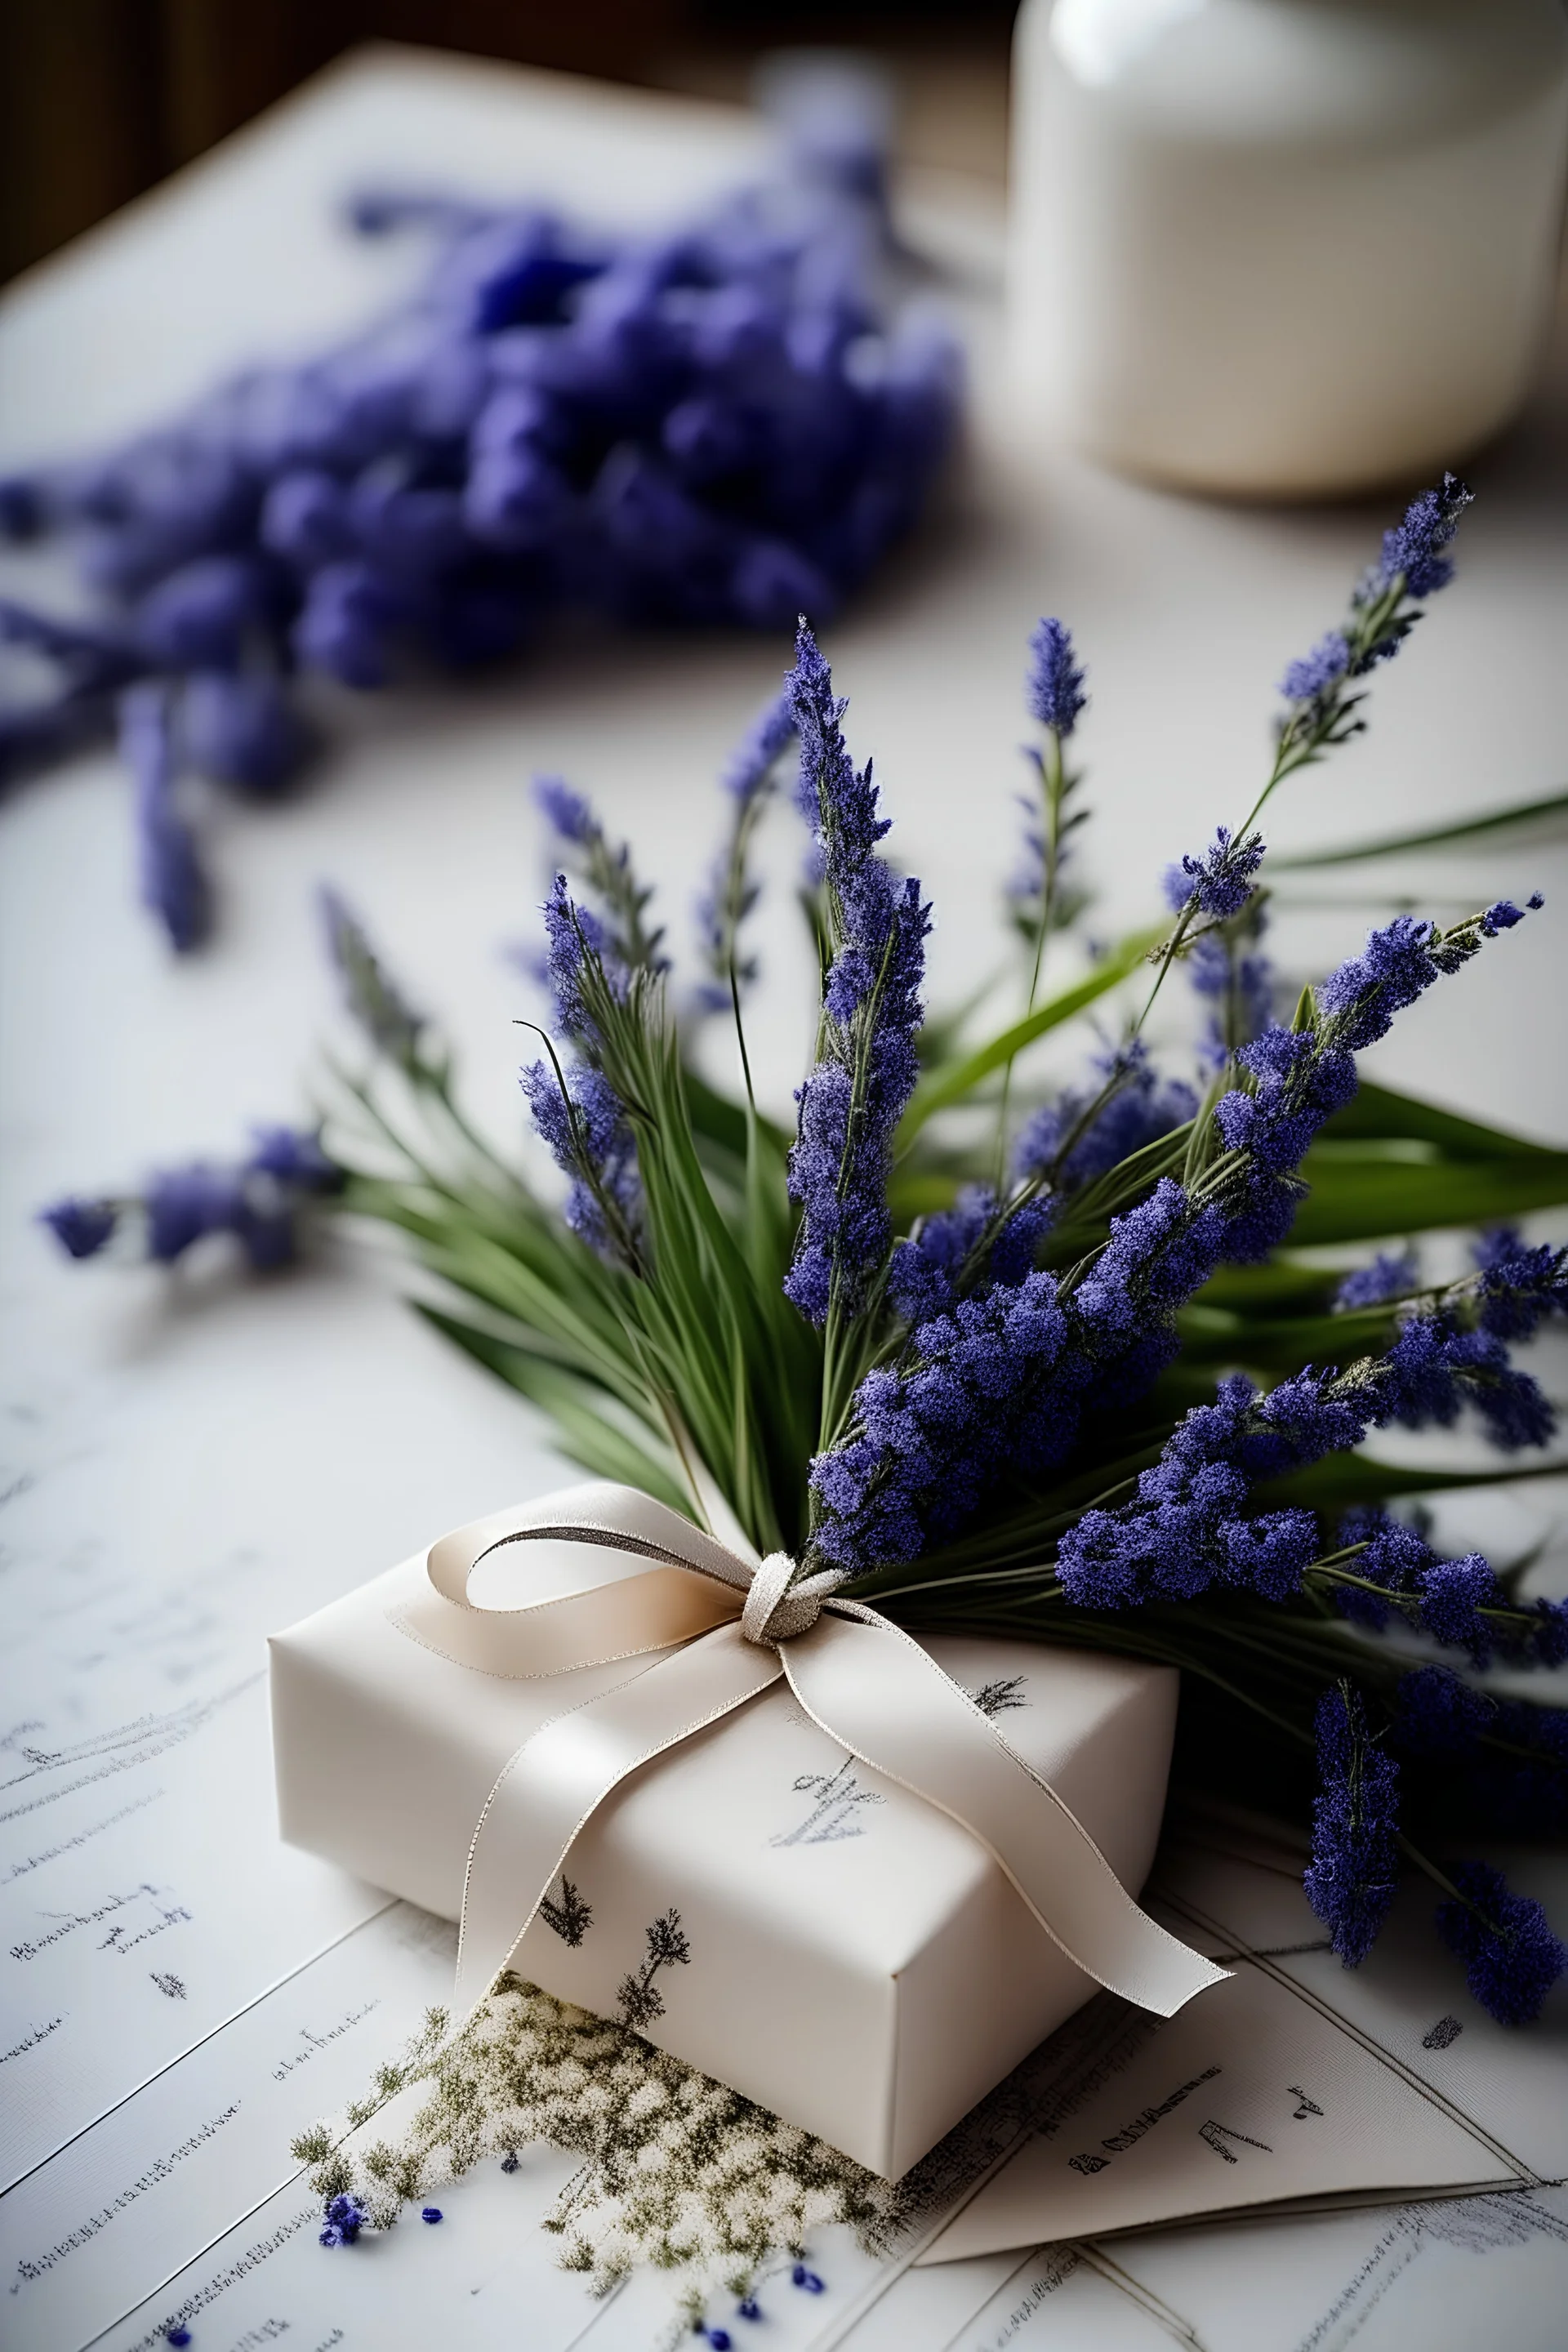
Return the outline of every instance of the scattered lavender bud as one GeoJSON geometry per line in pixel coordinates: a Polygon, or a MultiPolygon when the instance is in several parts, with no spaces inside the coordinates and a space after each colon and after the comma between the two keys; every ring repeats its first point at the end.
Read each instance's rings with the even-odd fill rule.
{"type": "Polygon", "coordinates": [[[188,952],[206,936],[211,914],[210,892],[197,852],[194,832],[176,806],[174,751],[166,689],[154,684],[128,688],[121,704],[121,749],[133,781],[140,860],[142,901],[159,916],[176,951],[188,952]]]}
{"type": "Polygon", "coordinates": [[[119,1207],[115,1202],[66,1198],[38,1213],[38,1222],[47,1226],[71,1258],[80,1260],[93,1256],[107,1244],[114,1234],[119,1219],[119,1207]]]}

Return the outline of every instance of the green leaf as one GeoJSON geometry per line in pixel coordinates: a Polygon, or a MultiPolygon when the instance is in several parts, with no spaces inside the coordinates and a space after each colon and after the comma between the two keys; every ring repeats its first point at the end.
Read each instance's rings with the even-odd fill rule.
{"type": "Polygon", "coordinates": [[[415,1301],[416,1310],[446,1338],[543,1411],[555,1425],[561,1452],[594,1475],[638,1488],[684,1513],[690,1501],[674,1470],[607,1418],[587,1384],[521,1348],[423,1302],[415,1301]]]}
{"type": "Polygon", "coordinates": [[[1269,871],[1309,870],[1435,848],[1457,846],[1482,837],[1539,823],[1568,818],[1568,793],[1558,793],[1542,799],[1484,814],[1417,833],[1376,837],[1372,841],[1269,858],[1269,871]]]}
{"type": "Polygon", "coordinates": [[[1131,935],[1109,954],[1085,979],[1039,1007],[953,1066],[920,1081],[900,1127],[899,1148],[903,1150],[931,1116],[964,1099],[991,1074],[1008,1066],[1026,1047],[1091,1004],[1134,971],[1165,932],[1163,927],[1131,935]]]}
{"type": "Polygon", "coordinates": [[[1308,1154],[1301,1171],[1313,1189],[1299,1213],[1289,1238],[1293,1246],[1305,1247],[1384,1238],[1440,1228],[1485,1225],[1568,1202],[1568,1153],[1536,1151],[1509,1160],[1426,1164],[1330,1156],[1314,1150],[1308,1154]]]}
{"type": "Polygon", "coordinates": [[[1426,1142],[1436,1146],[1449,1159],[1464,1160],[1550,1159],[1563,1156],[1510,1132],[1483,1125],[1446,1109],[1363,1079],[1355,1098],[1329,1120],[1322,1132],[1324,1139],[1384,1139],[1426,1142]]]}
{"type": "Polygon", "coordinates": [[[1489,1486],[1563,1475],[1568,1465],[1561,1461],[1475,1471],[1451,1471],[1434,1467],[1384,1465],[1359,1453],[1344,1453],[1259,1486],[1254,1489],[1255,1498],[1271,1507],[1282,1504],[1297,1504],[1331,1512],[1395,1496],[1489,1486]]]}

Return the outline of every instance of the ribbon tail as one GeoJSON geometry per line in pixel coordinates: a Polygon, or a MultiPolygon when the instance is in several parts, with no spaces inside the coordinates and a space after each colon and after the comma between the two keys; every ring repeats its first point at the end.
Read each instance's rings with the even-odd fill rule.
{"type": "Polygon", "coordinates": [[[459,1936],[455,2005],[459,2024],[467,2019],[496,1982],[593,1812],[631,1772],[752,1699],[778,1680],[783,1671],[778,1652],[745,1642],[732,1626],[721,1626],[598,1696],[545,1724],[510,1757],[491,1790],[470,1846],[459,1936]]]}
{"type": "Polygon", "coordinates": [[[1145,2009],[1168,2017],[1228,1973],[1181,1943],[1141,1909],[1078,1819],[921,1646],[876,1611],[836,1600],[808,1633],[784,1645],[784,1668],[795,1696],[822,1728],[867,1764],[949,1814],[987,1847],[1042,1926],[1066,1955],[1096,1981],[1145,2009]]]}

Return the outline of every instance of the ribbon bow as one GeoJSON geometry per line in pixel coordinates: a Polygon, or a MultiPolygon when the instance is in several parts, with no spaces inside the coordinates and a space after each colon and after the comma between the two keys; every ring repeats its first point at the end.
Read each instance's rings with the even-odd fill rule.
{"type": "Polygon", "coordinates": [[[466,2017],[496,1982],[594,1811],[630,1773],[785,1679],[805,1712],[840,1747],[956,1820],[989,1851],[1050,1937],[1088,1975],[1136,2004],[1167,2017],[1226,1973],[1173,1937],[1138,1906],[1071,1810],[921,1646],[878,1611],[839,1595],[834,1570],[800,1579],[784,1552],[752,1564],[663,1505],[628,1487],[597,1482],[463,1526],[429,1548],[425,1588],[390,1613],[399,1628],[440,1655],[493,1675],[525,1679],[662,1653],[614,1687],[545,1723],[508,1759],[487,1801],[470,1846],[460,1929],[456,2004],[466,2017]],[[586,1547],[583,1586],[508,1609],[479,1607],[468,1595],[477,1564],[505,1545],[546,1539],[586,1547]],[[603,1568],[589,1567],[594,1549],[607,1554],[603,1568]]]}

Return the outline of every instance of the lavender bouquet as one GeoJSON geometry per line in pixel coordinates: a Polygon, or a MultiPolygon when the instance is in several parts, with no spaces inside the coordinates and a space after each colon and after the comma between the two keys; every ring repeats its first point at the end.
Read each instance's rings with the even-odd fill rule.
{"type": "Polygon", "coordinates": [[[1262,814],[1276,791],[1362,729],[1369,681],[1451,575],[1448,549],[1469,493],[1450,476],[1391,530],[1340,625],[1287,670],[1272,766],[1250,810],[1166,876],[1167,917],[1048,992],[1057,935],[1080,919],[1070,854],[1086,813],[1071,755],[1085,682],[1068,629],[1047,618],[1033,636],[1026,694],[1035,722],[1028,864],[1009,901],[1024,951],[1018,1017],[977,1045],[921,1011],[926,899],[889,861],[872,770],[854,764],[826,662],[803,624],[794,667],[726,777],[727,832],[701,910],[707,970],[699,1006],[678,1019],[648,893],[584,802],[555,782],[542,788],[562,863],[543,910],[554,1021],[521,1085],[565,1191],[552,1198],[496,1156],[463,1118],[447,1059],[338,900],[328,906],[334,950],[374,1059],[342,1087],[329,1139],[264,1138],[265,1164],[166,1177],[146,1203],[65,1202],[49,1218],[78,1255],[144,1213],[152,1255],[173,1257],[170,1190],[188,1189],[187,1236],[227,1223],[247,1242],[283,1214],[345,1211],[398,1228],[446,1295],[421,1311],[552,1418],[565,1453],[705,1522],[729,1513],[761,1552],[781,1549],[913,1628],[975,1628],[1122,1652],[1184,1670],[1177,1785],[1310,1816],[1307,1895],[1347,1967],[1368,1954],[1406,1870],[1433,1883],[1437,1930],[1494,2018],[1531,2020],[1568,1958],[1538,1905],[1512,1892],[1475,1845],[1568,1826],[1568,1713],[1489,1688],[1489,1665],[1553,1667],[1568,1658],[1568,1603],[1529,1598],[1478,1554],[1445,1558],[1400,1498],[1518,1476],[1553,1435],[1552,1407],[1509,1349],[1568,1308],[1568,1250],[1526,1244],[1510,1219],[1568,1199],[1568,1157],[1357,1080],[1357,1055],[1523,918],[1507,900],[1446,925],[1400,913],[1279,1017],[1267,953],[1262,814]],[[745,1040],[756,835],[792,745],[813,849],[803,898],[820,962],[821,1014],[793,1139],[757,1107],[745,1040]],[[1142,973],[1131,1018],[1079,1088],[1041,1098],[1020,1057],[1142,973]],[[1508,1459],[1494,1470],[1394,1466],[1363,1446],[1373,1432],[1452,1426],[1468,1415],[1508,1459]],[[1470,1273],[1428,1282],[1412,1244],[1331,1270],[1302,1250],[1479,1226],[1470,1273]],[[1162,1076],[1144,1038],[1149,1012],[1179,968],[1196,990],[1203,1032],[1189,1076],[1162,1076]],[[699,1074],[690,1042],[700,1019],[732,1023],[745,1086],[731,1097],[699,1074]]]}

